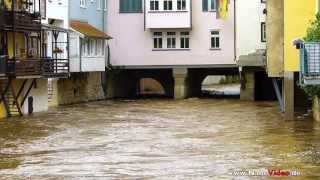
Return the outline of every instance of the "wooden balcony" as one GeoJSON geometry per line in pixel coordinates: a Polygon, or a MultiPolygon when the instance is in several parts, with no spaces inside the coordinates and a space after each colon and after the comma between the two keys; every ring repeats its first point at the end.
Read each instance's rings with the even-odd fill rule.
{"type": "Polygon", "coordinates": [[[5,0],[0,0],[0,28],[7,31],[18,31],[22,32],[29,31],[40,31],[41,29],[41,17],[45,17],[46,11],[46,0],[13,0],[9,1],[5,0]]]}
{"type": "Polygon", "coordinates": [[[26,32],[27,30],[27,32],[31,31],[32,32],[37,31],[41,31],[41,23],[40,19],[38,19],[37,15],[32,15],[24,13],[18,12],[13,13],[8,11],[4,11],[6,12],[3,12],[4,19],[4,23],[3,25],[4,29],[9,31],[12,30],[26,32]]]}
{"type": "Polygon", "coordinates": [[[21,77],[37,76],[41,76],[42,73],[41,68],[41,59],[35,58],[19,59],[9,59],[7,62],[7,68],[6,72],[8,76],[21,77]]]}

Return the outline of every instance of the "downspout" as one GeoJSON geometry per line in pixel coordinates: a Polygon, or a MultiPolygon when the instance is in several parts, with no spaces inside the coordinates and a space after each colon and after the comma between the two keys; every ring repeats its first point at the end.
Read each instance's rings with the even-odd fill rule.
{"type": "Polygon", "coordinates": [[[237,44],[236,46],[237,40],[237,33],[236,35],[237,29],[236,23],[237,24],[236,16],[237,18],[236,13],[237,13],[236,8],[236,0],[234,0],[234,61],[237,61],[237,46],[236,48],[237,44]]]}

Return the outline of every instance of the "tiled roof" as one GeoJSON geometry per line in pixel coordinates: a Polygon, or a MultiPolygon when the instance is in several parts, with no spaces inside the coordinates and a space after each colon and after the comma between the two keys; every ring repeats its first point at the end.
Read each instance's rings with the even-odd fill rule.
{"type": "Polygon", "coordinates": [[[77,21],[71,21],[70,25],[72,29],[73,29],[79,32],[84,35],[89,37],[96,38],[110,39],[112,38],[105,33],[96,28],[85,22],[77,21]]]}

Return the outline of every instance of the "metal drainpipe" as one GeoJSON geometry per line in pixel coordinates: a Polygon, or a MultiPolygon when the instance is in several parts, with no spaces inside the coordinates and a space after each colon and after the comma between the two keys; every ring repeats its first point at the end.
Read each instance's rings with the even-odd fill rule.
{"type": "Polygon", "coordinates": [[[237,10],[236,12],[236,0],[234,0],[234,61],[237,61],[237,48],[236,50],[237,46],[236,44],[237,42],[237,33],[236,35],[237,30],[236,23],[237,25],[236,16],[237,18],[236,14],[237,10]]]}

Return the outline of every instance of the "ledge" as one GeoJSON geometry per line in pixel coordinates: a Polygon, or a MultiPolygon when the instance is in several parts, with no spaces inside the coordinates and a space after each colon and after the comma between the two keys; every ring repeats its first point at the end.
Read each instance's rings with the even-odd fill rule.
{"type": "Polygon", "coordinates": [[[187,13],[190,11],[184,10],[174,10],[176,11],[170,10],[166,10],[168,11],[164,10],[160,10],[152,11],[154,10],[149,10],[148,13],[187,13]]]}
{"type": "Polygon", "coordinates": [[[189,51],[192,49],[188,48],[177,48],[173,49],[175,48],[170,49],[166,48],[168,49],[152,49],[152,51],[189,51]]]}
{"type": "Polygon", "coordinates": [[[211,48],[208,50],[215,51],[220,51],[222,49],[220,48],[211,48]]]}

